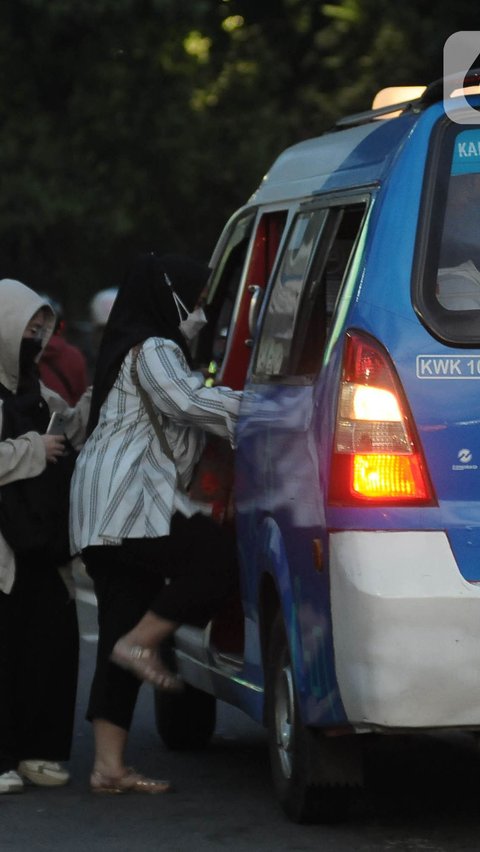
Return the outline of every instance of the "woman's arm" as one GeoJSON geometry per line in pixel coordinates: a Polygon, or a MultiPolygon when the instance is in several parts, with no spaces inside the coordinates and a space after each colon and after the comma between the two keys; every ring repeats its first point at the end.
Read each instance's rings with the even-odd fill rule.
{"type": "MultiPolygon", "coordinates": [[[[54,462],[65,452],[65,437],[56,435],[41,435],[37,432],[32,430],[14,439],[7,439],[0,442],[0,486],[16,480],[34,477],[42,473],[46,466],[47,462],[54,462]]],[[[0,401],[0,434],[3,427],[3,403],[0,401]]]]}
{"type": "Polygon", "coordinates": [[[47,459],[46,448],[42,436],[32,431],[15,439],[8,439],[0,442],[0,486],[15,480],[37,476],[45,469],[47,459]]]}
{"type": "Polygon", "coordinates": [[[47,402],[50,412],[61,412],[67,419],[65,434],[75,449],[79,449],[85,440],[86,425],[88,420],[92,390],[91,386],[87,389],[74,407],[69,407],[63,398],[54,391],[41,384],[42,396],[47,402]]]}
{"type": "Polygon", "coordinates": [[[137,361],[137,370],[140,382],[150,396],[153,404],[159,411],[181,425],[192,425],[211,433],[228,438],[233,446],[235,426],[238,416],[242,393],[222,386],[208,388],[203,385],[203,379],[197,374],[191,373],[178,346],[171,341],[151,337],[141,348],[137,361]]]}

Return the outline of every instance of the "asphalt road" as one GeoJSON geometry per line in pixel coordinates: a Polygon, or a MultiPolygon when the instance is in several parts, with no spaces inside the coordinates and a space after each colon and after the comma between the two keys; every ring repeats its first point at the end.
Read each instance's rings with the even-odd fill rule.
{"type": "Polygon", "coordinates": [[[70,852],[145,852],[167,850],[174,852],[198,852],[229,849],[235,852],[266,850],[301,852],[455,852],[480,852],[480,757],[475,743],[470,736],[423,738],[417,741],[382,741],[381,747],[368,750],[367,790],[354,798],[349,820],[335,826],[298,826],[286,821],[272,794],[264,731],[240,712],[220,704],[216,734],[208,750],[196,753],[169,753],[161,744],[154,727],[152,695],[148,686],[142,689],[129,746],[128,762],[149,774],[172,779],[177,792],[163,796],[92,796],[87,786],[92,754],[91,730],[83,719],[94,660],[96,632],[95,610],[87,587],[80,588],[79,610],[82,636],[80,683],[75,737],[71,768],[74,777],[68,787],[56,789],[29,788],[24,794],[0,796],[0,852],[33,852],[59,850],[70,852]]]}

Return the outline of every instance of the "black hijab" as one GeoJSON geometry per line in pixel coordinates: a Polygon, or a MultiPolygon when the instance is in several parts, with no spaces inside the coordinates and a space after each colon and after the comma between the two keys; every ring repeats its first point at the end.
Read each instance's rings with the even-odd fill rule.
{"type": "Polygon", "coordinates": [[[191,358],[187,343],[179,329],[179,316],[172,293],[173,288],[189,311],[193,309],[208,280],[209,270],[206,265],[183,256],[171,254],[160,256],[151,253],[138,256],[119,289],[104,331],[95,369],[91,407],[87,433],[91,433],[97,424],[100,409],[114,383],[124,359],[132,347],[151,337],[159,337],[174,341],[181,349],[190,364],[191,358]],[[170,289],[165,277],[165,272],[172,285],[170,289]]]}

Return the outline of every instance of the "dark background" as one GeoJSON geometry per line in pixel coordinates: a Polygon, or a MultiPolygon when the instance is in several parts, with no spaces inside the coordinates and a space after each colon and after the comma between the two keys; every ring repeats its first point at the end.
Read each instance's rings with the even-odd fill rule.
{"type": "Polygon", "coordinates": [[[343,114],[368,109],[376,90],[388,85],[427,83],[442,76],[443,42],[454,31],[480,29],[480,8],[465,0],[416,0],[342,0],[326,3],[310,0],[4,0],[0,5],[0,277],[14,277],[62,302],[68,318],[79,321],[88,317],[88,301],[96,290],[117,285],[132,253],[138,250],[182,251],[207,261],[226,219],[249,198],[274,158],[287,145],[321,133],[343,114]]]}

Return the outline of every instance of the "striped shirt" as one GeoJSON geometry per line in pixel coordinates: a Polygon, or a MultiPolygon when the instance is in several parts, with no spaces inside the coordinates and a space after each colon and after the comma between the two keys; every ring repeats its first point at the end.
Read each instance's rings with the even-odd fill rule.
{"type": "Polygon", "coordinates": [[[175,460],[175,465],[163,451],[131,375],[132,355],[128,354],[101,410],[97,426],[83,447],[76,464],[71,490],[70,531],[73,552],[77,553],[88,546],[120,543],[123,538],[163,536],[169,534],[171,517],[177,509],[188,517],[199,509],[176,484],[178,480],[187,487],[204,445],[204,431],[227,438],[233,446],[234,433],[242,392],[223,387],[207,388],[203,385],[203,376],[191,372],[180,348],[173,341],[151,337],[143,345],[137,357],[137,370],[139,382],[149,395],[175,460]]]}

